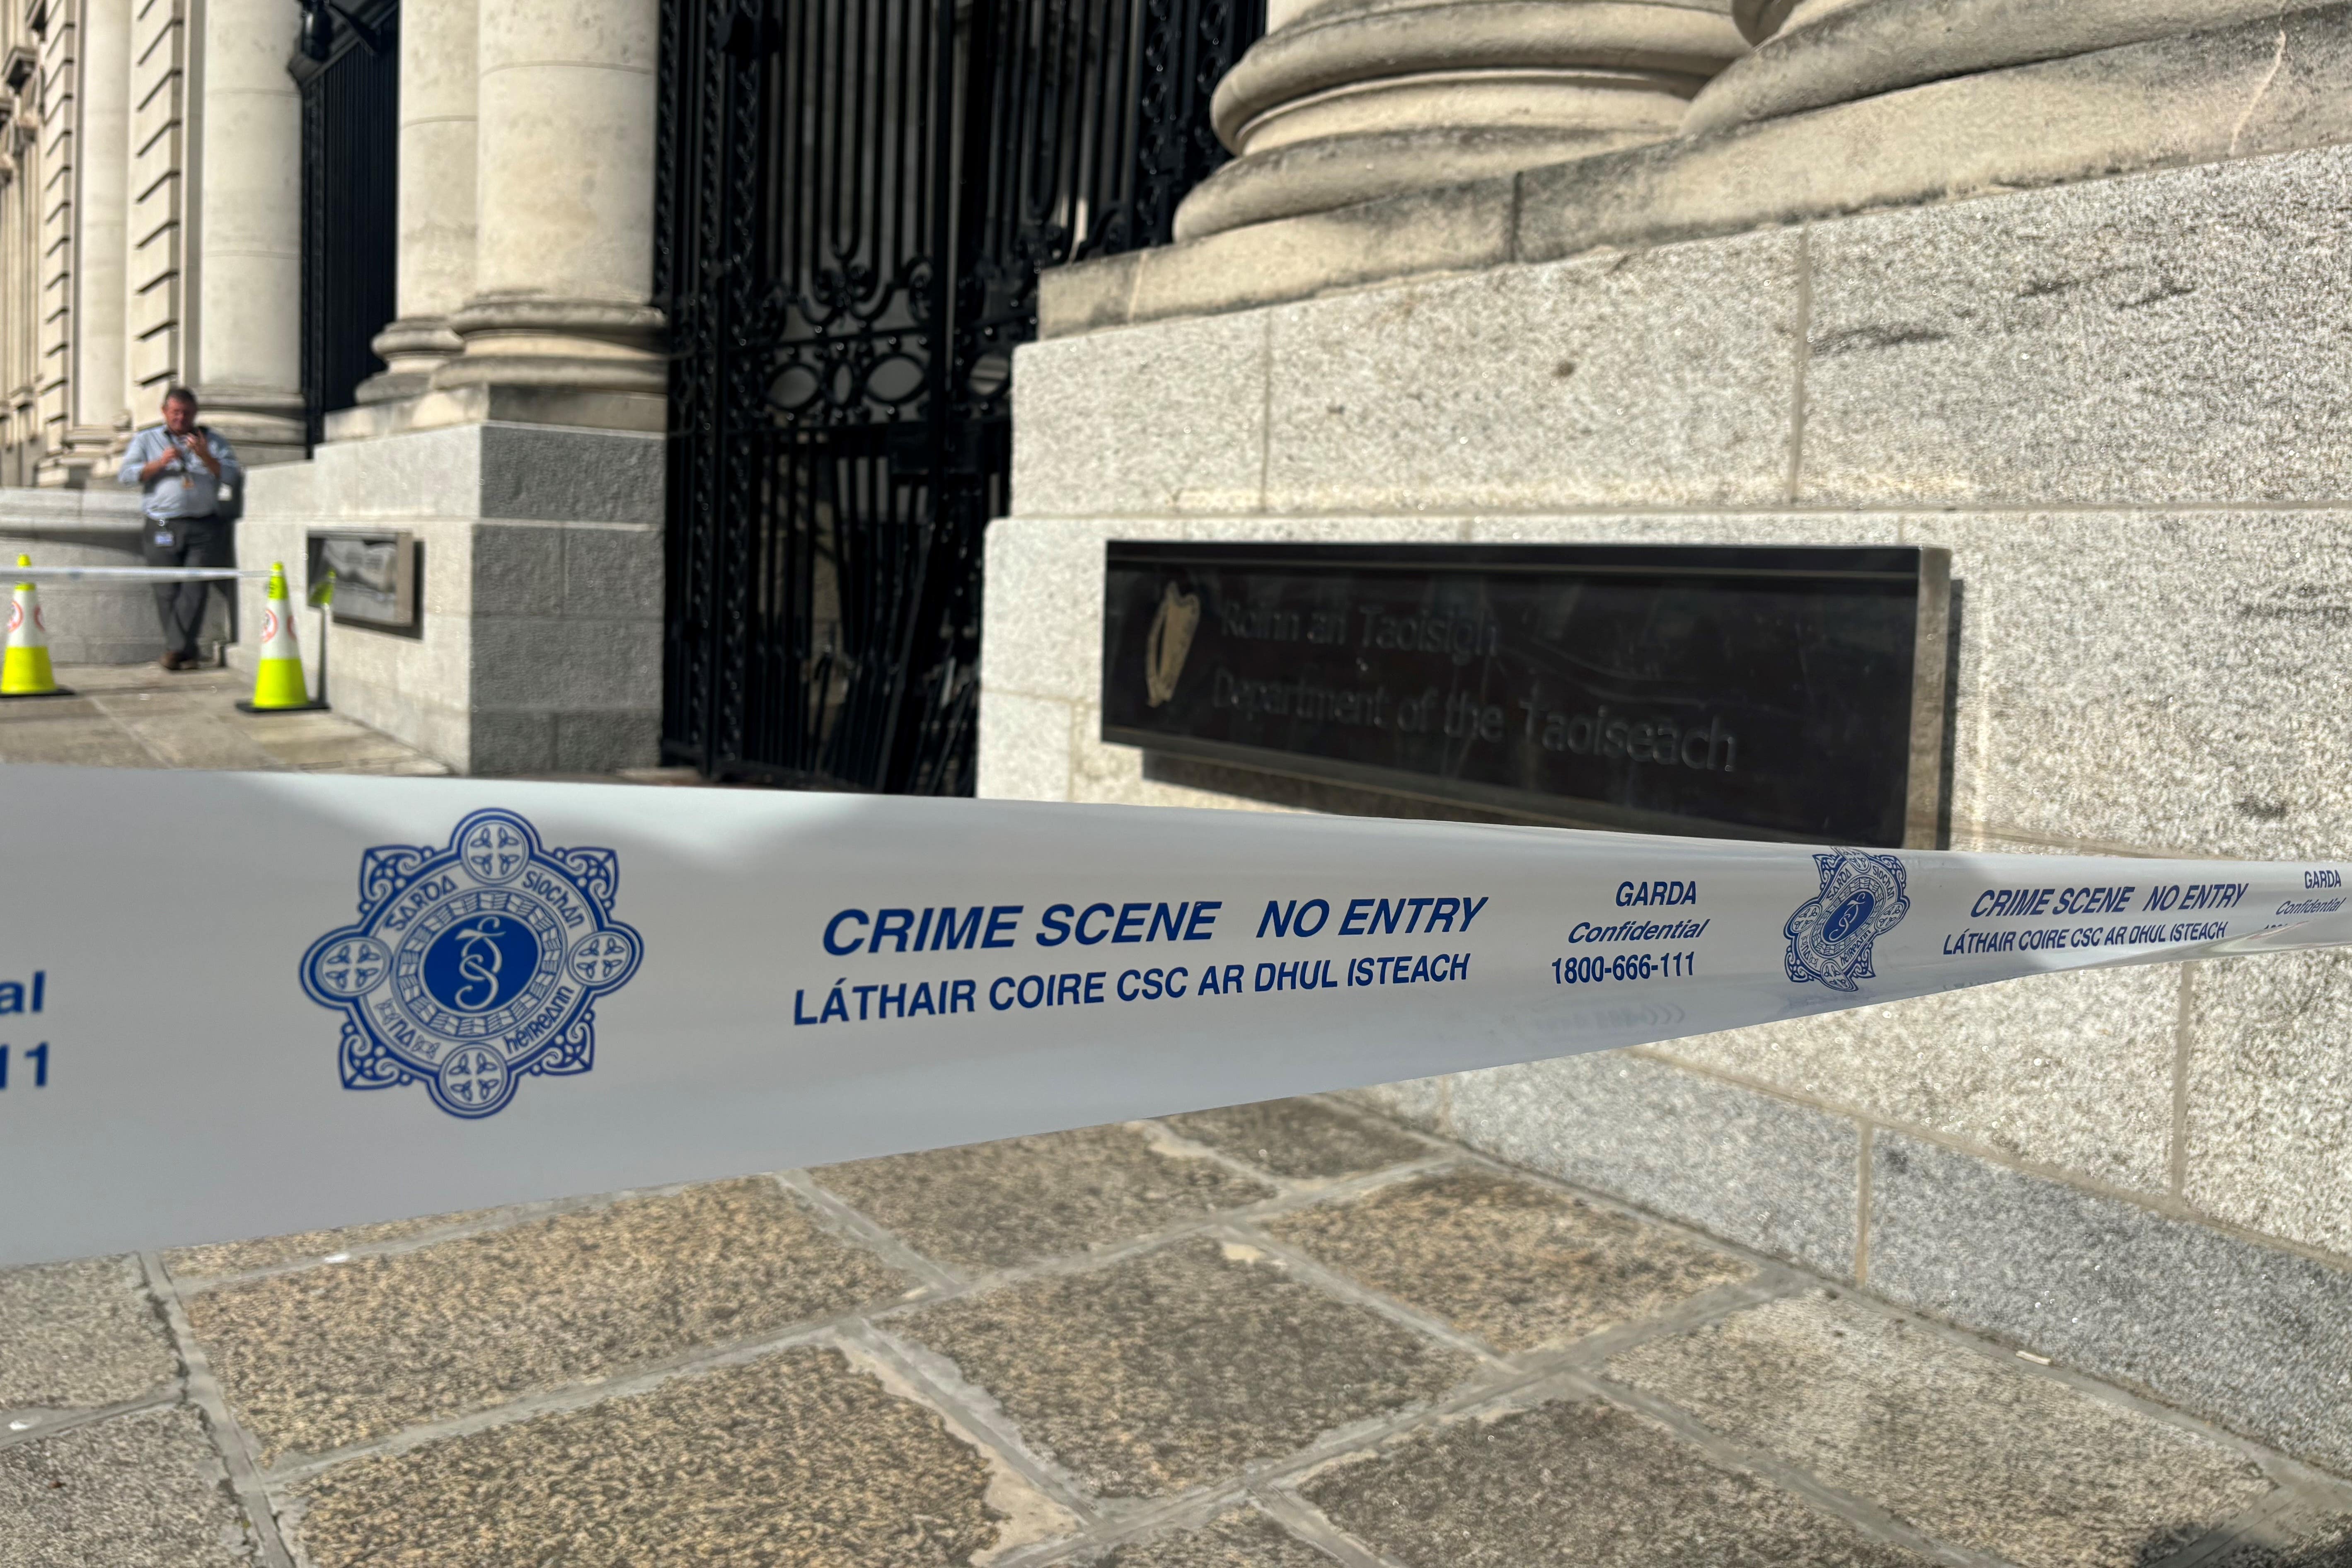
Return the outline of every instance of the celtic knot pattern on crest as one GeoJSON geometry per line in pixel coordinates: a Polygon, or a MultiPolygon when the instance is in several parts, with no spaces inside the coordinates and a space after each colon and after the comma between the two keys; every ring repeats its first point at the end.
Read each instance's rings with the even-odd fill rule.
{"type": "Polygon", "coordinates": [[[383,846],[367,850],[361,858],[359,920],[312,942],[301,963],[301,982],[313,1001],[344,1014],[338,1050],[344,1087],[374,1090],[419,1082],[444,1112],[471,1121],[493,1115],[511,1101],[521,1078],[585,1074],[593,1065],[593,1003],[630,980],[644,953],[638,932],[614,918],[619,858],[603,847],[547,848],[530,822],[510,811],[489,809],[466,816],[444,847],[383,846]]]}
{"type": "Polygon", "coordinates": [[[362,910],[405,885],[432,851],[421,847],[386,846],[369,850],[362,858],[360,874],[360,902],[362,910]]]}
{"type": "Polygon", "coordinates": [[[1873,943],[1900,922],[1909,910],[1905,867],[1897,857],[1856,850],[1815,855],[1821,891],[1792,912],[1783,928],[1788,942],[1784,963],[1789,979],[1799,984],[1816,982],[1842,994],[1857,992],[1859,980],[1874,979],[1873,943]]]}

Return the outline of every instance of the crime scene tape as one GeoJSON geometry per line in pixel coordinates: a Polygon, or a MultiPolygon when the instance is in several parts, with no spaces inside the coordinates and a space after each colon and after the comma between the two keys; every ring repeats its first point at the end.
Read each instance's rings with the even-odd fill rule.
{"type": "Polygon", "coordinates": [[[272,574],[268,569],[122,566],[18,566],[5,569],[9,581],[57,582],[105,581],[144,583],[267,579],[272,574]]]}
{"type": "Polygon", "coordinates": [[[1673,1038],[2057,970],[2352,943],[2343,863],[2247,864],[1832,848],[1361,818],[614,785],[0,768],[0,1265],[294,1231],[908,1151],[1673,1038]]]}

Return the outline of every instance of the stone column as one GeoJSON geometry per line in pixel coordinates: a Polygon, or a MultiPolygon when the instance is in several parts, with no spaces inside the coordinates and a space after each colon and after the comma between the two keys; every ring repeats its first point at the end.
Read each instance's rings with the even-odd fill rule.
{"type": "Polygon", "coordinates": [[[475,282],[478,0],[404,0],[400,20],[396,317],[371,345],[388,368],[356,389],[359,402],[374,404],[425,392],[432,372],[462,347],[448,321],[472,293],[475,282]]]}
{"type": "Polygon", "coordinates": [[[656,0],[481,0],[474,293],[450,321],[464,351],[432,373],[436,390],[483,389],[497,416],[620,428],[660,429],[667,379],[659,313],[650,307],[658,31],[656,0]]]}
{"type": "Polygon", "coordinates": [[[193,304],[185,340],[186,378],[203,401],[205,418],[236,442],[247,465],[295,459],[304,456],[304,410],[300,380],[300,104],[285,60],[295,38],[295,11],[285,0],[208,0],[204,11],[195,176],[189,206],[194,222],[186,286],[193,304]]]}
{"type": "Polygon", "coordinates": [[[1221,82],[1213,104],[1217,134],[1238,156],[1188,196],[1175,225],[1180,239],[1458,181],[1480,178],[1675,136],[1699,88],[1745,48],[1727,0],[1273,0],[1267,34],[1221,82]]]}
{"type": "MultiPolygon", "coordinates": [[[[1683,131],[1691,135],[1779,118],[1919,86],[2287,16],[2325,4],[2323,0],[1735,0],[1736,20],[1756,48],[1716,78],[1692,105],[1683,131]]],[[[2119,58],[2113,74],[2119,82],[2140,75],[2138,61],[2119,58]]],[[[1971,132],[1978,141],[1995,127],[1979,123],[1971,132]]],[[[2024,134],[2047,137],[2043,127],[2025,127],[2024,134]]],[[[2232,92],[2223,95],[2233,110],[2242,100],[2232,92]]]]}
{"type": "Polygon", "coordinates": [[[127,236],[131,0],[85,0],[81,14],[76,102],[77,132],[74,164],[76,235],[69,419],[59,460],[73,476],[67,483],[86,484],[95,472],[102,482],[116,444],[127,426],[123,395],[125,376],[125,268],[127,236]]]}

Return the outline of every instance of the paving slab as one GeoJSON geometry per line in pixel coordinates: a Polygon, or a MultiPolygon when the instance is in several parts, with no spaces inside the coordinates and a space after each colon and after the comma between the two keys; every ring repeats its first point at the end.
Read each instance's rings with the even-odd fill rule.
{"type": "Polygon", "coordinates": [[[2273,1489],[2257,1465],[2225,1446],[1852,1301],[1833,1292],[1819,1291],[1738,1313],[1717,1324],[1636,1347],[1610,1359],[1607,1373],[1675,1404],[1715,1430],[1781,1455],[1830,1485],[1870,1500],[1927,1533],[2036,1568],[2138,1568],[2230,1520],[2273,1489]]]}
{"type": "Polygon", "coordinates": [[[1342,1112],[1310,1100],[1294,1099],[1234,1106],[1166,1118],[1166,1123],[1185,1137],[1285,1179],[1308,1181],[1343,1178],[1430,1156],[1430,1148],[1392,1127],[1342,1112]]]}
{"type": "Polygon", "coordinates": [[[1307,1479],[1299,1492],[1336,1524],[1404,1568],[1524,1568],[1554,1563],[1587,1568],[1925,1568],[1926,1559],[1864,1535],[1856,1527],[1751,1477],[1718,1468],[1692,1445],[1643,1418],[1598,1401],[1569,1397],[1538,1406],[1459,1418],[1392,1443],[1377,1455],[1327,1467],[1307,1479]]]}
{"type": "Polygon", "coordinates": [[[225,1487],[225,1473],[193,1409],[176,1406],[122,1415],[0,1450],[0,1562],[11,1568],[207,1568],[256,1562],[250,1526],[225,1487]]]}
{"type": "Polygon", "coordinates": [[[1050,1507],[948,1429],[939,1414],[895,1394],[832,1349],[803,1348],[661,1385],[652,1391],[350,1463],[304,1483],[297,1534],[314,1568],[402,1563],[437,1568],[511,1568],[524,1563],[581,1568],[639,1568],[655,1563],[776,1568],[791,1565],[892,1568],[973,1563],[1035,1534],[1050,1507]]]}
{"type": "Polygon", "coordinates": [[[1853,1274],[1857,1213],[1853,1184],[1861,1137],[1853,1121],[1622,1052],[1610,1050],[1456,1075],[1450,1083],[1450,1131],[1463,1142],[1514,1163],[1634,1203],[1736,1243],[1841,1278],[1853,1274]]]}
{"type": "MultiPolygon", "coordinates": [[[[419,754],[387,760],[376,759],[343,760],[332,763],[307,764],[296,771],[317,773],[334,773],[372,776],[442,777],[450,775],[451,770],[438,760],[419,754]]],[[[603,775],[588,775],[583,782],[610,782],[603,775]]]]}
{"type": "Polygon", "coordinates": [[[350,721],[332,710],[303,709],[253,712],[232,707],[224,716],[226,721],[250,734],[293,741],[337,738],[348,731],[350,721]]]}
{"type": "Polygon", "coordinates": [[[1334,1560],[1320,1550],[1301,1542],[1268,1516],[1251,1509],[1242,1509],[1221,1516],[1195,1529],[1166,1531],[1118,1547],[1099,1560],[1095,1568],[1331,1568],[1334,1560]]]}
{"type": "Polygon", "coordinates": [[[890,1320],[890,1330],[953,1362],[963,1377],[993,1396],[1029,1440],[1103,1496],[1130,1498],[1171,1494],[1310,1444],[1324,1433],[1431,1398],[1461,1382],[1475,1362],[1295,1277],[1278,1260],[1253,1248],[1194,1237],[1086,1274],[1051,1274],[890,1320]]]}
{"type": "Polygon", "coordinates": [[[2210,1560],[2208,1568],[2352,1568],[2352,1511],[2300,1515],[2272,1522],[2259,1532],[2263,1539],[2248,1541],[2210,1560]]]}
{"type": "Polygon", "coordinates": [[[1326,1205],[1269,1219],[1265,1230],[1374,1289],[1423,1310],[1507,1352],[1548,1349],[1655,1314],[1716,1287],[1751,1278],[1753,1268],[1728,1254],[1684,1240],[1657,1226],[1542,1187],[1484,1171],[1457,1169],[1385,1186],[1352,1202],[1326,1205]]]}
{"type": "Polygon", "coordinates": [[[1450,1079],[1439,1077],[1372,1086],[1343,1091],[1335,1097],[1370,1110],[1379,1115],[1431,1134],[1444,1131],[1450,1091],[1450,1079]]]}
{"type": "Polygon", "coordinates": [[[105,766],[446,774],[446,765],[339,713],[310,711],[275,715],[243,715],[234,705],[250,690],[250,679],[222,668],[167,673],[152,663],[131,666],[60,667],[58,679],[78,696],[0,704],[0,762],[105,766]]]}
{"type": "Polygon", "coordinates": [[[1210,1159],[1171,1151],[1135,1125],[1113,1125],[830,1166],[813,1173],[819,1184],[933,1259],[971,1270],[1013,1267],[1136,1237],[1276,1195],[1275,1188],[1236,1174],[1210,1159]]]}
{"type": "Polygon", "coordinates": [[[164,689],[242,695],[249,687],[251,679],[217,665],[165,673],[152,660],[129,664],[58,666],[58,680],[88,693],[114,693],[164,689]]]}
{"type": "Polygon", "coordinates": [[[128,732],[108,721],[69,718],[26,720],[0,726],[0,763],[61,765],[146,768],[159,765],[156,759],[128,732]]]}
{"type": "MultiPolygon", "coordinates": [[[[215,681],[184,686],[174,680],[169,682],[152,670],[137,689],[91,691],[90,700],[97,712],[114,719],[128,721],[161,716],[199,713],[216,715],[234,710],[231,705],[237,695],[215,681]]],[[[84,671],[76,671],[77,689],[89,690],[84,671]]]]}
{"type": "Polygon", "coordinates": [[[12,699],[0,701],[0,724],[28,721],[51,721],[64,719],[89,719],[102,716],[99,704],[91,698],[77,695],[58,695],[38,699],[12,699]]]}
{"type": "Polygon", "coordinates": [[[356,733],[349,721],[342,721],[336,732],[291,733],[276,731],[274,724],[287,721],[265,721],[239,727],[243,737],[278,763],[289,767],[307,768],[331,764],[388,762],[415,756],[413,750],[389,739],[362,731],[356,733]]]}
{"type": "Polygon", "coordinates": [[[163,714],[119,720],[124,731],[154,755],[161,765],[175,768],[237,770],[268,769],[273,762],[270,752],[215,715],[205,713],[163,714]]]}
{"type": "Polygon", "coordinates": [[[462,1227],[491,1219],[499,1211],[488,1210],[390,1221],[361,1226],[213,1244],[176,1249],[164,1254],[164,1262],[173,1278],[184,1281],[220,1279],[299,1262],[317,1262],[337,1254],[440,1230],[462,1227]]]}
{"type": "Polygon", "coordinates": [[[136,1259],[123,1256],[0,1270],[0,1410],[100,1408],[135,1400],[173,1382],[181,1371],[161,1316],[146,1292],[136,1259]]]}
{"type": "Polygon", "coordinates": [[[316,1455],[578,1380],[605,1376],[704,1346],[757,1337],[903,1295],[915,1282],[819,1227],[810,1210],[767,1178],[750,1178],[526,1222],[506,1230],[224,1286],[191,1298],[188,1317],[234,1412],[271,1464],[286,1454],[316,1455]]]}

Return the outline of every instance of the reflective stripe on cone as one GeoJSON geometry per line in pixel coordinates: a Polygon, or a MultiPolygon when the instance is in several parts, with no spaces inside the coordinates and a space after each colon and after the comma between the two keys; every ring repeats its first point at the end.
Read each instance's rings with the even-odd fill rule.
{"type": "Polygon", "coordinates": [[[254,691],[249,706],[256,710],[299,709],[313,706],[305,679],[283,565],[274,562],[267,590],[254,691]]]}

